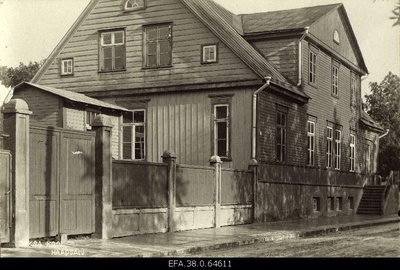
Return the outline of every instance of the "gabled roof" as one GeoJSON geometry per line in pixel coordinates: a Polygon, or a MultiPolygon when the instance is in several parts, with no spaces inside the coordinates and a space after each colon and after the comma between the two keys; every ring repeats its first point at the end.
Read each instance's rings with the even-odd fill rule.
{"type": "Polygon", "coordinates": [[[228,47],[250,68],[263,79],[267,77],[272,77],[271,83],[284,88],[304,98],[309,98],[296,87],[290,84],[282,74],[248,42],[244,39],[232,25],[232,21],[225,21],[227,19],[235,21],[231,13],[224,11],[226,10],[211,0],[181,0],[190,11],[201,21],[228,47]]]}
{"type": "Polygon", "coordinates": [[[31,86],[35,88],[52,94],[68,100],[74,102],[76,102],[90,105],[98,107],[104,108],[121,111],[129,111],[128,109],[115,105],[98,100],[79,93],[68,91],[46,86],[43,86],[36,84],[28,82],[23,82],[18,85],[14,88],[14,92],[19,90],[20,89],[24,89],[28,86],[31,86]]]}
{"type": "Polygon", "coordinates": [[[305,27],[309,27],[317,21],[323,16],[342,5],[343,4],[333,4],[331,5],[317,6],[286,10],[275,11],[259,13],[238,15],[242,18],[243,28],[244,35],[248,34],[259,33],[274,32],[294,30],[304,30],[305,27]]]}
{"type": "Polygon", "coordinates": [[[373,131],[382,132],[384,131],[384,128],[370,117],[364,110],[361,110],[361,115],[360,120],[363,124],[369,128],[371,128],[373,131]]]}

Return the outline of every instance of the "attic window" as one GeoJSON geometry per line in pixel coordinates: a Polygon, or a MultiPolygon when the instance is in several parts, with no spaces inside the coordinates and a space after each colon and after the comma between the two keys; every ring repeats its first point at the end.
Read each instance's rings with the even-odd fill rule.
{"type": "Polygon", "coordinates": [[[333,39],[335,43],[340,44],[340,40],[339,33],[336,29],[334,32],[333,39]]]}
{"type": "Polygon", "coordinates": [[[124,10],[126,11],[130,11],[144,9],[145,7],[145,0],[126,0],[124,6],[124,10]]]}

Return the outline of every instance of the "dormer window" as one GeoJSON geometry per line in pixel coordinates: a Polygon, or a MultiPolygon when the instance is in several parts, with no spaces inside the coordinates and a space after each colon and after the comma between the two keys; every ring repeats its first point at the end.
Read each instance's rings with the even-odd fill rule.
{"type": "Polygon", "coordinates": [[[339,33],[336,29],[334,32],[333,39],[335,43],[340,44],[340,38],[339,33]]]}
{"type": "Polygon", "coordinates": [[[124,10],[127,11],[131,11],[135,10],[144,9],[145,7],[145,0],[126,0],[124,6],[124,10]]]}

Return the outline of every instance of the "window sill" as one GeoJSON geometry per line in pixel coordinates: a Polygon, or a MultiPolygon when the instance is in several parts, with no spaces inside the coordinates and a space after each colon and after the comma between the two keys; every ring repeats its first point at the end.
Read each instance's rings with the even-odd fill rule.
{"type": "Polygon", "coordinates": [[[201,62],[201,65],[207,65],[214,64],[218,64],[218,61],[211,61],[209,62],[201,62]]]}
{"type": "Polygon", "coordinates": [[[74,76],[73,72],[72,74],[60,74],[61,77],[73,77],[74,76]]]}
{"type": "Polygon", "coordinates": [[[122,69],[120,70],[116,70],[102,71],[98,71],[99,74],[103,74],[114,73],[120,73],[128,71],[126,69],[122,69]]]}
{"type": "Polygon", "coordinates": [[[334,94],[331,94],[332,97],[339,100],[339,96],[334,94]]]}
{"type": "Polygon", "coordinates": [[[172,68],[173,66],[171,65],[167,65],[169,66],[165,66],[149,67],[142,67],[142,70],[150,70],[165,69],[172,68]]]}

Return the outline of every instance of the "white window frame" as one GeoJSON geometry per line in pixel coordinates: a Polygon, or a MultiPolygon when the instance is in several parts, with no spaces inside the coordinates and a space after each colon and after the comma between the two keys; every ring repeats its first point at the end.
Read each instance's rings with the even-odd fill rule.
{"type": "Polygon", "coordinates": [[[338,96],[339,82],[339,67],[336,63],[332,64],[332,95],[337,97],[338,96]]]}
{"type": "Polygon", "coordinates": [[[107,31],[101,32],[100,37],[100,43],[101,47],[99,52],[100,56],[99,70],[103,72],[108,72],[125,70],[126,68],[126,55],[125,46],[126,42],[125,31],[123,30],[117,30],[113,31],[107,31]],[[123,46],[124,50],[124,67],[122,68],[117,69],[115,66],[115,48],[120,46],[123,46]],[[111,47],[112,49],[112,65],[111,69],[105,69],[104,62],[104,55],[103,48],[107,48],[105,47],[111,47]],[[115,43],[115,35],[119,33],[122,33],[122,42],[117,43],[116,41],[115,43]],[[111,43],[109,44],[105,44],[104,41],[104,36],[107,35],[111,35],[111,43]]]}
{"type": "Polygon", "coordinates": [[[315,147],[316,143],[315,142],[316,124],[314,121],[308,120],[307,123],[307,165],[312,166],[316,165],[315,164],[315,147]]]}
{"type": "Polygon", "coordinates": [[[216,63],[218,58],[217,57],[218,52],[218,48],[217,44],[213,44],[209,45],[203,45],[202,48],[202,63],[216,63]],[[212,48],[214,53],[213,58],[210,57],[211,53],[210,49],[211,50],[212,48]]]}
{"type": "Polygon", "coordinates": [[[121,129],[121,154],[120,152],[121,159],[126,160],[145,160],[146,158],[146,149],[147,145],[146,134],[146,119],[147,115],[145,109],[136,109],[130,111],[132,114],[132,123],[123,123],[123,121],[122,120],[121,129]],[[136,146],[136,127],[139,127],[137,126],[142,126],[144,130],[143,135],[144,136],[143,141],[144,146],[143,153],[143,157],[136,157],[135,144],[136,146]],[[131,127],[131,142],[130,140],[131,148],[131,157],[130,159],[124,158],[123,154],[124,144],[123,131],[124,133],[124,127],[131,127]],[[134,116],[135,111],[136,112],[144,112],[144,122],[135,123],[134,116]]]}
{"type": "Polygon", "coordinates": [[[350,135],[350,171],[353,172],[355,171],[355,164],[356,146],[356,139],[355,135],[351,134],[350,135]]]}
{"type": "Polygon", "coordinates": [[[329,126],[327,128],[327,136],[326,141],[327,139],[326,156],[326,163],[327,161],[326,167],[328,168],[332,168],[333,160],[333,128],[329,126]]]}
{"type": "Polygon", "coordinates": [[[335,131],[335,151],[334,155],[335,159],[335,168],[336,170],[340,170],[341,158],[341,134],[342,134],[341,130],[337,129],[335,131]]]}
{"type": "Polygon", "coordinates": [[[74,72],[74,62],[73,58],[66,58],[61,60],[61,75],[72,75],[74,72]]]}
{"type": "Polygon", "coordinates": [[[222,103],[220,104],[214,104],[213,113],[214,111],[214,155],[217,155],[221,157],[219,158],[230,158],[230,104],[226,103],[222,103]],[[226,151],[225,155],[219,155],[218,150],[218,140],[219,142],[218,133],[218,123],[222,123],[220,122],[226,122],[226,151]],[[227,117],[225,118],[217,118],[217,108],[219,108],[220,107],[225,107],[227,111],[227,117]]]}
{"type": "Polygon", "coordinates": [[[146,5],[146,0],[143,0],[143,5],[141,6],[138,4],[136,0],[126,0],[124,6],[124,10],[127,11],[131,11],[136,10],[145,9],[146,5]],[[129,3],[133,5],[136,4],[137,6],[128,7],[128,5],[129,3]]]}
{"type": "Polygon", "coordinates": [[[317,57],[317,53],[311,50],[309,52],[309,83],[315,85],[316,83],[316,75],[317,57]]]}
{"type": "Polygon", "coordinates": [[[337,29],[335,29],[333,35],[333,39],[335,43],[340,44],[340,37],[339,33],[337,29]]]}
{"type": "Polygon", "coordinates": [[[276,161],[284,163],[287,162],[288,157],[287,156],[287,132],[288,122],[287,124],[288,118],[288,112],[283,110],[279,110],[279,106],[276,111],[276,138],[275,142],[276,156],[276,161]],[[278,125],[277,119],[279,114],[283,115],[285,120],[285,125],[279,124],[278,125]],[[278,129],[281,129],[281,143],[278,143],[278,129]],[[278,148],[279,146],[279,150],[280,158],[278,158],[278,148]]]}

